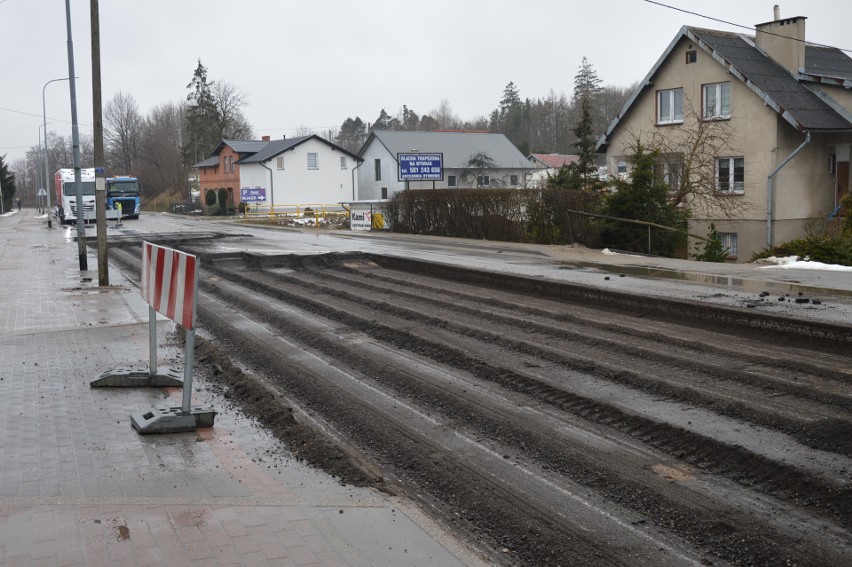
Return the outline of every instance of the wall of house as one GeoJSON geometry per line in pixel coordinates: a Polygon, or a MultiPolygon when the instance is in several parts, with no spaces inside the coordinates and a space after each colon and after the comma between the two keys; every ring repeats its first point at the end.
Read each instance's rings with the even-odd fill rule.
{"type": "Polygon", "coordinates": [[[398,165],[395,159],[379,141],[374,139],[361,155],[365,162],[357,169],[358,185],[358,191],[357,200],[373,200],[383,198],[382,188],[386,188],[387,197],[406,188],[404,182],[398,181],[398,165]],[[381,159],[381,179],[376,181],[375,168],[375,159],[381,159]]]}
{"type": "Polygon", "coordinates": [[[311,139],[273,158],[264,164],[269,170],[258,164],[246,164],[241,168],[240,187],[259,187],[267,189],[267,202],[258,204],[292,205],[321,204],[332,205],[353,200],[353,169],[358,164],[352,157],[318,140],[311,139]],[[308,169],[308,153],[317,153],[317,169],[308,169]],[[340,157],[345,157],[347,167],[341,168],[340,157]],[[278,168],[278,157],[283,158],[283,169],[278,168]],[[272,187],[270,188],[270,169],[272,173],[272,187]]]}
{"type": "Polygon", "coordinates": [[[852,113],[852,89],[836,86],[824,84],[812,85],[817,89],[821,91],[842,106],[848,113],[852,113]]]}
{"type": "Polygon", "coordinates": [[[234,205],[239,201],[240,173],[239,172],[240,166],[236,163],[241,157],[228,146],[224,146],[219,155],[219,162],[217,166],[200,168],[199,175],[199,183],[201,206],[206,209],[206,191],[222,188],[228,189],[229,199],[229,204],[234,205]],[[231,172],[231,160],[233,160],[233,172],[231,172]]]}

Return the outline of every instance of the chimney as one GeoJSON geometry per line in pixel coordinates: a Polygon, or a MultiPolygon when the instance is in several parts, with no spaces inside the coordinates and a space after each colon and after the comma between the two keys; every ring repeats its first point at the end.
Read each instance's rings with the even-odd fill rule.
{"type": "Polygon", "coordinates": [[[269,142],[271,138],[270,137],[269,135],[266,135],[262,136],[261,140],[265,142],[269,142]]]}
{"type": "Polygon", "coordinates": [[[755,44],[764,52],[777,63],[796,76],[805,69],[805,23],[806,17],[800,16],[784,19],[780,15],[780,7],[776,4],[773,9],[774,21],[756,25],[755,44]]]}

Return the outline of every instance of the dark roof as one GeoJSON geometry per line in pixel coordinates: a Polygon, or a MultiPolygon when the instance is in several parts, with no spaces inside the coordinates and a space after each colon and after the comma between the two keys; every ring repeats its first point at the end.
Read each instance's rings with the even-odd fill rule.
{"type": "Polygon", "coordinates": [[[448,168],[460,169],[466,167],[468,162],[473,155],[480,152],[486,154],[493,160],[495,168],[506,169],[530,169],[532,165],[526,158],[503,134],[474,132],[433,131],[372,131],[361,150],[361,155],[373,139],[377,139],[395,159],[398,153],[409,153],[413,150],[424,152],[441,152],[443,156],[443,167],[448,168]]]}
{"type": "Polygon", "coordinates": [[[705,50],[709,50],[716,60],[728,66],[730,71],[760,96],[798,130],[852,130],[852,124],[837,112],[804,84],[755,46],[751,37],[733,33],[695,28],[687,28],[687,33],[692,35],[705,50]]]}
{"type": "Polygon", "coordinates": [[[683,26],[667,48],[619,112],[597,144],[598,151],[605,149],[609,138],[638,97],[652,85],[653,78],[681,39],[685,37],[696,44],[741,81],[788,122],[799,131],[815,130],[822,131],[852,131],[852,123],[808,87],[808,82],[820,76],[836,76],[839,72],[843,78],[852,72],[852,60],[839,49],[806,44],[806,72],[801,81],[755,46],[753,37],[741,34],[683,26]]]}
{"type": "Polygon", "coordinates": [[[852,59],[839,49],[824,46],[810,45],[806,45],[805,54],[805,74],[823,77],[831,77],[841,79],[848,81],[852,81],[852,59]]]}
{"type": "Polygon", "coordinates": [[[197,163],[192,166],[194,168],[214,166],[218,164],[219,159],[217,155],[214,155],[202,161],[197,163]]]}
{"type": "Polygon", "coordinates": [[[291,138],[280,139],[267,142],[265,147],[250,156],[242,158],[237,162],[240,164],[262,163],[270,160],[278,155],[303,143],[311,139],[315,139],[341,152],[358,161],[363,161],[360,157],[332,143],[317,135],[310,135],[291,138]]]}
{"type": "Polygon", "coordinates": [[[234,152],[241,154],[253,154],[263,149],[270,142],[265,140],[222,140],[213,153],[215,156],[219,154],[225,145],[231,147],[234,152]]]}

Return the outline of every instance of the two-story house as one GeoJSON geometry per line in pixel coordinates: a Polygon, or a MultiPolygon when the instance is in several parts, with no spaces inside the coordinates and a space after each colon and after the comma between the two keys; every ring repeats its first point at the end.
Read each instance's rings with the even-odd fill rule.
{"type": "Polygon", "coordinates": [[[839,210],[839,200],[848,192],[850,180],[849,160],[852,143],[852,59],[839,49],[805,42],[805,17],[781,18],[776,6],[773,21],[757,25],[755,36],[683,26],[598,142],[598,151],[605,151],[610,175],[625,174],[635,142],[662,152],[658,172],[692,212],[689,229],[693,234],[706,234],[711,222],[719,231],[732,259],[747,261],[753,253],[804,235],[808,229],[819,228],[839,210]]]}
{"type": "Polygon", "coordinates": [[[397,192],[406,189],[457,188],[520,188],[526,185],[525,176],[536,167],[502,134],[462,131],[372,131],[358,153],[364,164],[358,170],[358,188],[357,201],[385,199],[397,192]],[[428,181],[406,181],[400,179],[398,155],[427,154],[441,154],[443,171],[440,179],[428,181]]]}
{"type": "Polygon", "coordinates": [[[254,197],[252,203],[261,206],[278,206],[333,205],[354,200],[358,181],[354,172],[360,162],[359,157],[317,135],[271,140],[262,149],[240,160],[240,187],[251,191],[254,197]]]}

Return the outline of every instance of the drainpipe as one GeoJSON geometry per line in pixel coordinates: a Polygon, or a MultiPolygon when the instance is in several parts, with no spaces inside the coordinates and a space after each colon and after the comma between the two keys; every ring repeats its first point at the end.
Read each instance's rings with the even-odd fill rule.
{"type": "Polygon", "coordinates": [[[355,170],[359,168],[362,164],[363,166],[364,161],[363,160],[355,166],[351,171],[352,181],[352,198],[353,202],[356,201],[355,186],[355,170]]]}
{"type": "Polygon", "coordinates": [[[270,216],[272,216],[274,209],[274,197],[273,174],[272,170],[268,167],[262,162],[259,162],[260,165],[269,171],[270,175],[270,216]]]}
{"type": "Polygon", "coordinates": [[[805,141],[797,148],[778,165],[768,176],[767,209],[767,247],[771,249],[773,245],[773,234],[772,230],[773,216],[773,177],[806,146],[810,142],[811,132],[807,131],[805,141]]]}

